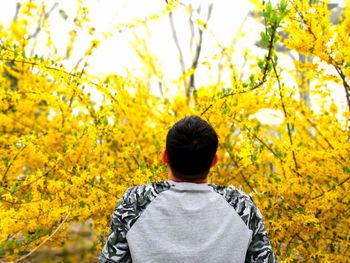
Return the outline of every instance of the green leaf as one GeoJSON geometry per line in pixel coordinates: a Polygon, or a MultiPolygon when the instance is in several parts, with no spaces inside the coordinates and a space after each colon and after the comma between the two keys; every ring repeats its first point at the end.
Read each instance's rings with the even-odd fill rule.
{"type": "Polygon", "coordinates": [[[303,242],[303,246],[306,250],[307,249],[309,248],[309,244],[307,242],[303,242]]]}
{"type": "Polygon", "coordinates": [[[270,72],[272,69],[273,68],[271,63],[268,63],[267,67],[268,65],[267,70],[267,72],[270,72]]]}
{"type": "Polygon", "coordinates": [[[142,164],[141,162],[139,166],[141,170],[143,170],[147,168],[147,166],[143,161],[142,164]]]}
{"type": "Polygon", "coordinates": [[[281,159],[285,157],[286,157],[287,154],[286,153],[281,151],[282,150],[276,149],[275,151],[276,157],[280,158],[281,159]]]}
{"type": "Polygon", "coordinates": [[[262,71],[264,69],[265,65],[265,60],[261,59],[259,59],[258,62],[258,66],[262,71]]]}
{"type": "Polygon", "coordinates": [[[272,10],[272,5],[271,1],[268,1],[266,5],[266,12],[267,14],[271,14],[272,10]]]}
{"type": "Polygon", "coordinates": [[[276,64],[277,64],[278,58],[279,57],[275,54],[273,55],[273,59],[275,63],[276,64]]]}
{"type": "Polygon", "coordinates": [[[269,38],[266,34],[265,32],[262,32],[260,33],[262,45],[266,47],[268,47],[269,43],[269,38]]]}
{"type": "Polygon", "coordinates": [[[255,84],[255,77],[252,73],[249,78],[249,83],[250,81],[249,85],[252,89],[253,88],[255,84]]]}
{"type": "Polygon", "coordinates": [[[10,162],[10,160],[8,158],[4,157],[1,158],[3,163],[6,169],[6,166],[7,168],[10,162]]]}
{"type": "Polygon", "coordinates": [[[344,168],[343,166],[343,169],[344,173],[350,174],[350,167],[345,166],[344,168]]]}
{"type": "Polygon", "coordinates": [[[331,190],[335,190],[337,188],[337,184],[334,182],[330,182],[329,185],[331,190]]]}
{"type": "Polygon", "coordinates": [[[281,179],[277,176],[275,174],[271,174],[270,177],[274,179],[276,183],[280,183],[281,181],[281,179]]]}
{"type": "Polygon", "coordinates": [[[278,5],[278,10],[283,14],[285,14],[287,12],[287,8],[288,4],[286,0],[281,0],[279,4],[278,5]]]}
{"type": "Polygon", "coordinates": [[[62,9],[61,10],[60,8],[59,13],[64,20],[67,20],[68,18],[68,16],[66,12],[62,9]]]}

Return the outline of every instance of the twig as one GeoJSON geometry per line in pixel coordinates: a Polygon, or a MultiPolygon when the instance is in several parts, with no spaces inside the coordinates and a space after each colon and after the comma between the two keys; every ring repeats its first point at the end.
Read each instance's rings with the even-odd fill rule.
{"type": "MultiPolygon", "coordinates": [[[[325,135],[323,135],[319,128],[309,119],[307,119],[308,122],[318,133],[325,141],[332,150],[334,150],[335,149],[333,145],[330,142],[325,135]]],[[[347,161],[343,156],[339,155],[340,159],[345,162],[347,161]]],[[[342,165],[343,165],[343,163],[339,163],[342,165]]]]}
{"type": "Polygon", "coordinates": [[[278,159],[281,161],[283,161],[283,160],[270,146],[261,139],[255,134],[253,134],[254,138],[255,138],[265,147],[278,159]]]}
{"type": "MultiPolygon", "coordinates": [[[[172,35],[177,49],[179,54],[180,62],[180,63],[182,74],[185,74],[186,70],[186,67],[184,62],[184,58],[181,47],[180,46],[175,27],[173,19],[172,12],[169,12],[169,19],[172,32],[172,35]]],[[[187,86],[186,79],[184,79],[184,85],[187,86]]]]}
{"type": "Polygon", "coordinates": [[[14,16],[12,22],[16,22],[18,17],[19,12],[21,7],[21,3],[16,3],[16,8],[14,16]]]}
{"type": "Polygon", "coordinates": [[[33,254],[41,247],[51,239],[62,227],[69,217],[71,213],[71,211],[68,212],[68,213],[60,224],[50,236],[49,236],[27,254],[23,256],[15,261],[13,262],[16,263],[20,262],[29,257],[33,254]]]}
{"type": "Polygon", "coordinates": [[[231,92],[220,97],[214,102],[207,107],[200,115],[204,115],[211,107],[213,107],[216,102],[217,101],[233,95],[241,94],[252,91],[262,86],[266,81],[267,76],[269,69],[269,63],[272,59],[272,54],[274,46],[274,42],[277,28],[277,26],[273,24],[272,29],[271,37],[269,42],[268,53],[266,57],[265,64],[263,71],[263,75],[261,79],[256,85],[249,89],[241,91],[235,92],[231,92]]]}
{"type": "MultiPolygon", "coordinates": [[[[194,70],[197,68],[198,64],[202,49],[203,41],[203,35],[204,29],[200,28],[198,29],[199,35],[199,40],[197,44],[196,43],[196,48],[195,55],[192,61],[191,69],[194,70]]],[[[190,77],[188,90],[187,91],[188,93],[186,94],[187,98],[190,98],[191,93],[194,89],[195,91],[195,73],[193,72],[190,77]]],[[[205,27],[209,21],[211,17],[213,6],[211,3],[208,8],[208,12],[207,17],[205,23],[205,27]]]]}
{"type": "MultiPolygon", "coordinates": [[[[0,61],[8,61],[13,62],[26,64],[34,66],[39,66],[39,64],[37,63],[23,60],[19,60],[11,59],[1,58],[0,61]]],[[[49,67],[51,66],[44,66],[45,69],[48,69],[61,72],[65,74],[69,75],[73,77],[79,77],[79,75],[67,72],[59,68],[49,67]]]]}
{"type": "MultiPolygon", "coordinates": [[[[230,150],[227,144],[223,144],[223,146],[226,150],[229,155],[230,158],[234,163],[238,168],[238,163],[236,159],[232,155],[231,148],[230,150]]],[[[239,170],[239,174],[240,174],[244,181],[253,193],[254,192],[255,192],[254,188],[251,185],[248,180],[244,175],[241,170],[239,170]]]]}
{"type": "Polygon", "coordinates": [[[254,138],[255,138],[265,147],[280,161],[282,172],[284,179],[286,179],[286,177],[285,170],[283,166],[284,162],[283,158],[276,153],[268,144],[261,139],[254,133],[253,134],[254,138]]]}
{"type": "Polygon", "coordinates": [[[5,181],[7,174],[8,173],[10,168],[15,160],[16,160],[20,153],[22,153],[22,151],[28,146],[24,145],[16,154],[9,164],[5,171],[3,175],[3,179],[1,180],[5,181]]]}
{"type": "MultiPolygon", "coordinates": [[[[348,108],[350,111],[350,84],[346,81],[346,77],[341,68],[334,60],[332,56],[327,52],[324,53],[327,55],[329,62],[327,60],[326,62],[331,65],[335,68],[343,83],[343,86],[345,91],[347,104],[348,104],[348,108]]],[[[301,19],[301,22],[305,24],[307,27],[308,32],[311,34],[315,42],[317,40],[317,36],[315,34],[312,30],[311,24],[309,23],[301,12],[301,11],[296,10],[299,15],[301,19]]]]}
{"type": "MultiPolygon", "coordinates": [[[[290,125],[288,118],[289,118],[284,101],[280,79],[276,68],[276,62],[272,60],[272,64],[273,70],[277,80],[279,91],[280,98],[282,107],[284,114],[285,117],[287,121],[287,127],[288,135],[291,147],[293,147],[293,142],[292,133],[290,125]]],[[[300,174],[298,171],[298,165],[294,149],[292,149],[292,155],[295,167],[295,171],[298,176],[300,176],[300,174]]]]}
{"type": "MultiPolygon", "coordinates": [[[[318,195],[310,199],[310,200],[314,200],[319,198],[323,196],[327,193],[332,192],[330,191],[334,191],[335,190],[331,188],[329,189],[326,191],[325,191],[318,195]]],[[[350,180],[350,176],[348,176],[348,177],[344,179],[344,180],[337,184],[336,185],[337,187],[341,186],[346,183],[350,180]]]]}
{"type": "Polygon", "coordinates": [[[46,14],[44,11],[43,9],[43,11],[40,18],[39,19],[36,30],[32,34],[28,36],[28,40],[32,38],[35,38],[40,32],[42,28],[41,26],[40,26],[43,21],[49,18],[50,15],[53,11],[58,5],[57,1],[50,9],[46,14]]]}
{"type": "MultiPolygon", "coordinates": [[[[350,111],[350,86],[348,82],[346,81],[346,77],[341,68],[340,67],[333,64],[333,65],[336,70],[338,74],[342,80],[346,95],[347,105],[348,103],[348,108],[350,111]]],[[[333,60],[332,61],[333,63],[333,60]]]]}
{"type": "MultiPolygon", "coordinates": [[[[312,139],[313,140],[324,150],[327,151],[327,148],[318,141],[316,137],[311,135],[307,128],[308,127],[306,127],[302,125],[301,126],[312,139]]],[[[343,166],[343,163],[336,158],[336,156],[332,156],[332,157],[336,162],[337,163],[342,166],[343,166]]],[[[344,159],[342,158],[344,157],[340,156],[341,159],[344,159]]],[[[320,134],[322,138],[322,134],[320,132],[320,134]]]]}
{"type": "MultiPolygon", "coordinates": [[[[24,185],[23,185],[11,193],[14,194],[19,191],[25,188],[26,188],[40,179],[47,176],[50,172],[54,171],[54,168],[56,167],[51,167],[51,169],[50,169],[44,173],[40,176],[31,181],[24,185]]],[[[57,160],[56,165],[58,162],[57,160]]]]}

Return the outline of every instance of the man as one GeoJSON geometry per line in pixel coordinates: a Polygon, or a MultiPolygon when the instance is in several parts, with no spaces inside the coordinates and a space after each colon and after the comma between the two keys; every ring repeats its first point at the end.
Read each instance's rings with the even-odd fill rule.
{"type": "Polygon", "coordinates": [[[169,130],[166,140],[166,149],[163,153],[163,160],[168,168],[169,180],[138,186],[128,189],[119,202],[113,214],[110,233],[107,241],[100,256],[100,262],[111,262],[156,263],[161,262],[204,263],[249,262],[276,262],[260,212],[249,196],[233,187],[220,186],[208,183],[207,179],[210,168],[215,165],[218,159],[216,153],[218,145],[218,137],[213,127],[197,116],[190,116],[179,121],[169,130]]]}

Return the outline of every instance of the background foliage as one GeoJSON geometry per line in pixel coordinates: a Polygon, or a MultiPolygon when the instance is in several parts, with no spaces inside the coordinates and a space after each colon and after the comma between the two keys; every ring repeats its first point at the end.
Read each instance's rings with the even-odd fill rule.
{"type": "Polygon", "coordinates": [[[274,249],[281,261],[346,262],[350,256],[349,186],[350,170],[349,148],[350,68],[350,7],[347,3],[339,12],[336,21],[332,19],[332,6],[326,1],[280,1],[277,5],[256,3],[256,16],[264,26],[259,43],[261,55],[248,57],[253,63],[248,74],[242,74],[232,60],[234,49],[229,46],[218,46],[217,55],[210,60],[201,60],[201,49],[209,20],[212,6],[208,6],[206,20],[193,19],[197,10],[176,1],[165,2],[163,9],[145,19],[128,22],[130,30],[147,30],[148,26],[165,17],[171,18],[174,41],[177,45],[181,74],[171,83],[179,88],[176,97],[169,96],[170,82],[161,70],[157,56],[149,51],[146,40],[134,34],[134,47],[143,67],[144,76],[138,77],[129,72],[123,75],[112,74],[102,79],[86,73],[90,57],[105,39],[94,35],[94,29],[90,22],[88,8],[80,0],[74,22],[76,30],[72,30],[65,54],[60,56],[50,35],[49,20],[51,13],[58,12],[66,20],[67,13],[43,2],[20,1],[15,17],[9,28],[0,26],[0,259],[20,262],[37,253],[44,247],[79,247],[79,241],[72,239],[72,225],[83,222],[92,228],[87,251],[70,260],[95,261],[108,231],[111,214],[116,203],[126,189],[137,184],[166,179],[166,171],[160,157],[167,131],[174,122],[187,115],[196,114],[209,121],[216,128],[220,138],[219,163],[211,172],[210,182],[236,186],[251,194],[263,213],[274,249]],[[193,30],[190,63],[186,64],[177,37],[173,16],[179,8],[186,8],[193,30]],[[77,32],[84,32],[91,36],[91,44],[74,67],[65,66],[75,46],[77,32]],[[229,82],[218,79],[215,85],[199,86],[196,81],[201,75],[197,72],[202,66],[219,73],[229,72],[229,82]],[[286,54],[297,55],[293,67],[286,68],[278,63],[278,58],[286,54]],[[341,108],[331,97],[332,89],[341,89],[346,108],[341,108]],[[279,121],[273,124],[257,116],[265,112],[273,113],[279,121]],[[150,83],[155,80],[161,92],[158,96],[150,91],[150,83]],[[44,44],[46,51],[38,48],[39,42],[44,44]],[[94,94],[102,98],[99,104],[94,98],[94,94]]]}

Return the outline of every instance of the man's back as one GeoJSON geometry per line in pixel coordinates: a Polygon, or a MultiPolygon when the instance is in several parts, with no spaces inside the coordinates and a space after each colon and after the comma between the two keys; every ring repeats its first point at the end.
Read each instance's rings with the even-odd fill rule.
{"type": "Polygon", "coordinates": [[[165,181],[131,188],[124,194],[113,215],[111,232],[100,258],[101,262],[153,262],[192,262],[210,263],[221,262],[274,262],[274,257],[260,213],[249,196],[231,187],[225,187],[203,183],[199,184],[195,183],[165,181]]]}

